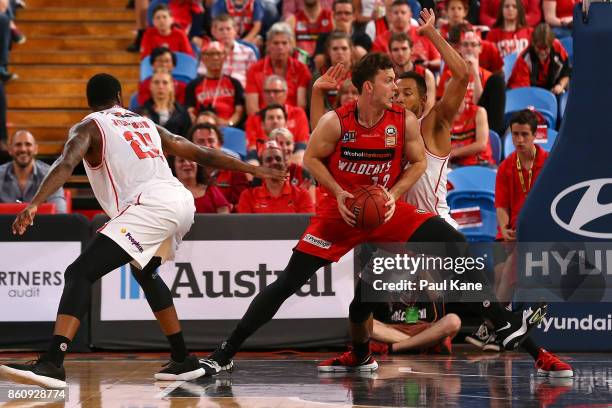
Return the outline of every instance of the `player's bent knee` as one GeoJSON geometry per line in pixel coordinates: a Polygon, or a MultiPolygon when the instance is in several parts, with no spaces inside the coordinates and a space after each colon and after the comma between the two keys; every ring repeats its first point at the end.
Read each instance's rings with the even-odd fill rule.
{"type": "Polygon", "coordinates": [[[445,324],[444,329],[446,333],[447,336],[455,335],[460,329],[461,327],[461,320],[458,315],[454,314],[455,313],[450,313],[444,317],[445,321],[445,324]]]}

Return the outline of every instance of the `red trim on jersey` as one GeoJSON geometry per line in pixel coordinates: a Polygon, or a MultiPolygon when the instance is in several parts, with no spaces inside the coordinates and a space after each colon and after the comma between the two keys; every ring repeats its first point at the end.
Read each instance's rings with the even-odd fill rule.
{"type": "Polygon", "coordinates": [[[110,220],[108,221],[101,227],[97,230],[98,233],[102,231],[110,222],[116,219],[128,210],[131,205],[129,205],[117,215],[110,220]]]}
{"type": "Polygon", "coordinates": [[[439,202],[439,197],[437,193],[437,191],[440,185],[440,181],[445,168],[446,167],[449,156],[447,156],[444,160],[443,164],[441,167],[438,179],[436,186],[434,190],[434,195],[436,198],[436,200],[434,208],[435,212],[439,215],[438,211],[437,206],[439,202]]]}
{"type": "Polygon", "coordinates": [[[425,144],[425,149],[426,153],[435,158],[446,161],[449,157],[449,155],[443,156],[439,156],[433,153],[428,149],[426,145],[425,144]]]}
{"type": "Polygon", "coordinates": [[[136,204],[134,205],[140,205],[140,198],[142,194],[142,191],[137,197],[136,204]]]}
{"type": "Polygon", "coordinates": [[[113,179],[109,168],[107,163],[104,159],[104,162],[103,162],[107,171],[111,185],[112,186],[116,201],[117,212],[118,210],[119,212],[118,201],[118,194],[117,194],[113,179]]]}
{"type": "Polygon", "coordinates": [[[100,164],[99,165],[95,167],[91,166],[89,162],[84,157],[84,161],[88,167],[92,170],[97,170],[101,168],[104,162],[105,156],[105,134],[101,126],[97,121],[95,118],[91,118],[97,126],[100,131],[100,133],[102,137],[102,156],[100,160],[100,164]]]}

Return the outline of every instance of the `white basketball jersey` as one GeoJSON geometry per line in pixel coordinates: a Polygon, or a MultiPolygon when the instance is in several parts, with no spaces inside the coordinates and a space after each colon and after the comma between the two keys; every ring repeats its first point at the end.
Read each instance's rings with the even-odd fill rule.
{"type": "Polygon", "coordinates": [[[449,156],[442,157],[434,155],[426,149],[427,167],[424,173],[404,196],[405,201],[418,207],[437,214],[454,227],[456,229],[458,225],[450,215],[450,209],[446,201],[448,165],[449,156]]]}
{"type": "Polygon", "coordinates": [[[162,151],[162,145],[160,136],[153,122],[121,107],[117,106],[106,110],[90,114],[83,120],[92,119],[96,123],[100,131],[102,139],[102,162],[93,169],[84,158],[84,166],[94,193],[104,211],[112,218],[118,214],[130,204],[136,203],[140,194],[155,189],[167,191],[167,187],[184,189],[181,183],[173,176],[162,151]]]}

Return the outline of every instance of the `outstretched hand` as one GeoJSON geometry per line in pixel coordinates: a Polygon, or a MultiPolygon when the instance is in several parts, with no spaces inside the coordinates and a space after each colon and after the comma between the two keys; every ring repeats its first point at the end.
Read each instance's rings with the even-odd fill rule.
{"type": "Polygon", "coordinates": [[[430,30],[435,30],[435,15],[433,9],[429,9],[423,8],[420,13],[420,17],[418,21],[419,23],[419,28],[417,28],[417,34],[424,34],[430,30]]]}
{"type": "Polygon", "coordinates": [[[254,175],[262,179],[269,179],[280,182],[284,182],[287,179],[288,175],[286,171],[279,170],[277,169],[260,166],[257,166],[256,170],[254,175]]]}
{"type": "Polygon", "coordinates": [[[29,205],[18,214],[12,226],[12,230],[13,234],[23,235],[26,230],[30,226],[34,224],[34,218],[37,211],[37,205],[29,205]]]}
{"type": "Polygon", "coordinates": [[[347,70],[343,64],[339,63],[332,67],[327,70],[324,74],[317,79],[313,85],[313,87],[324,91],[328,91],[335,90],[339,89],[343,81],[347,76],[347,70]]]}

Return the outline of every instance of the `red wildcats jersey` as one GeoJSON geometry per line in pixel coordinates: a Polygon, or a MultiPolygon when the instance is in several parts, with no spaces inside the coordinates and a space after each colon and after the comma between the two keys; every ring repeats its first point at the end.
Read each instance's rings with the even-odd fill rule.
{"type": "Polygon", "coordinates": [[[296,39],[298,47],[306,51],[310,56],[314,55],[317,40],[321,33],[328,33],[332,31],[332,11],[328,9],[322,9],[315,23],[310,21],[303,10],[298,10],[295,16],[296,25],[295,30],[296,39]]]}
{"type": "MultiPolygon", "coordinates": [[[[341,126],[341,136],[334,151],[326,160],[326,164],[332,176],[345,190],[351,192],[357,185],[374,185],[379,184],[388,189],[394,185],[403,171],[403,161],[405,137],[405,111],[400,105],[393,105],[391,109],[386,110],[380,121],[371,128],[366,128],[359,124],[357,118],[357,101],[334,110],[339,118],[341,126]]],[[[335,196],[322,186],[317,212],[335,213],[339,216],[335,196]]]]}

